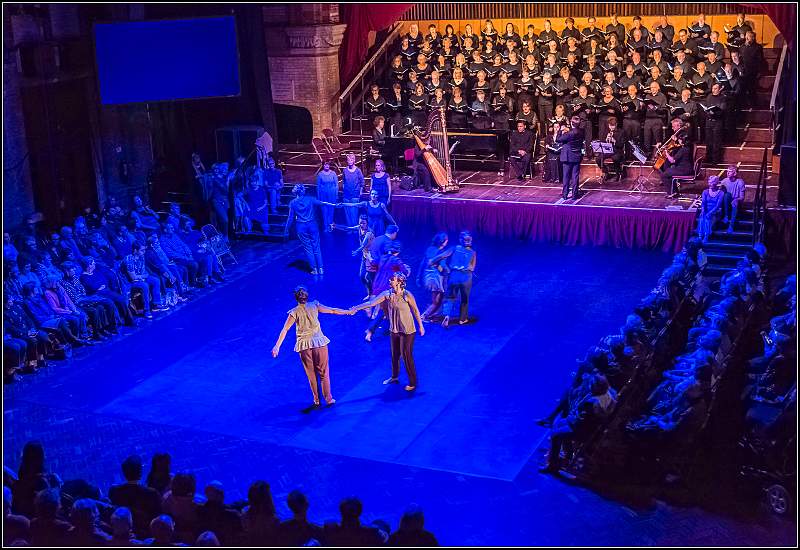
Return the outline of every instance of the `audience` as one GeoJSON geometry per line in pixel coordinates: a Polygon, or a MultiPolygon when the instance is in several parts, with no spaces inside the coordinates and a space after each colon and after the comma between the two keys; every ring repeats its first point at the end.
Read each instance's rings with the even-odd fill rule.
{"type": "Polygon", "coordinates": [[[99,216],[88,209],[70,225],[66,225],[48,235],[39,228],[40,217],[32,216],[18,233],[4,233],[4,329],[3,352],[5,362],[4,381],[8,383],[19,380],[19,373],[31,373],[47,365],[46,359],[58,360],[71,356],[73,346],[88,346],[111,338],[118,333],[120,326],[137,326],[138,318],[153,319],[153,312],[163,312],[190,296],[193,288],[202,288],[225,280],[221,263],[203,234],[194,229],[194,221],[173,202],[164,220],[139,197],[135,197],[130,211],[123,209],[114,197],[99,216]]]}

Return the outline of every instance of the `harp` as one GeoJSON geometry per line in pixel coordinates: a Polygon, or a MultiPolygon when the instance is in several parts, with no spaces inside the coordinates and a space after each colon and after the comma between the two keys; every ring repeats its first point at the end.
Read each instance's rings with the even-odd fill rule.
{"type": "Polygon", "coordinates": [[[453,178],[450,157],[450,147],[448,141],[445,112],[443,108],[433,109],[428,118],[427,132],[421,136],[413,134],[417,144],[423,151],[423,158],[430,171],[434,182],[441,192],[453,192],[459,190],[459,185],[453,178]],[[433,150],[425,150],[428,146],[433,150]]]}

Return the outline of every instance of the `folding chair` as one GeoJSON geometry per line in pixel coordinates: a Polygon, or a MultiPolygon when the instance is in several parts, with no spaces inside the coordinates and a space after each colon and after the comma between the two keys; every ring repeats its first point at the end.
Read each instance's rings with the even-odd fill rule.
{"type": "Polygon", "coordinates": [[[684,176],[673,176],[671,182],[670,195],[679,195],[681,184],[690,184],[692,183],[701,177],[701,168],[704,157],[700,156],[695,160],[694,167],[694,172],[692,175],[684,176]]]}
{"type": "Polygon", "coordinates": [[[238,264],[238,263],[228,243],[213,225],[209,224],[203,226],[201,232],[208,242],[210,250],[216,255],[221,266],[223,266],[223,257],[230,256],[234,263],[238,264]]]}

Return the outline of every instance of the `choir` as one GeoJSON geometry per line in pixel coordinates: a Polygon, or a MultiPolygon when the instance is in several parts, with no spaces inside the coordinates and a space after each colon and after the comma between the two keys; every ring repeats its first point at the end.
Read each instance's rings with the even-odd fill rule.
{"type": "Polygon", "coordinates": [[[720,29],[728,39],[721,44],[719,31],[711,28],[701,13],[692,24],[676,31],[665,15],[649,30],[637,16],[628,28],[614,16],[605,29],[598,27],[596,18],[590,16],[581,30],[573,19],[568,17],[559,33],[548,19],[539,33],[532,25],[518,30],[510,21],[499,32],[488,19],[477,35],[469,23],[459,35],[449,24],[442,35],[433,23],[424,36],[416,24],[411,25],[382,80],[373,85],[363,103],[366,114],[386,120],[387,135],[395,135],[414,125],[423,127],[431,108],[445,108],[450,128],[463,131],[491,129],[506,133],[517,129],[517,121],[523,121],[535,143],[543,142],[546,152],[554,127],[577,115],[585,141],[584,153],[592,158],[591,140],[612,135],[625,140],[624,157],[630,161],[633,143],[650,155],[671,136],[672,119],[679,119],[688,130],[687,141],[707,144],[706,163],[721,163],[723,139],[734,126],[733,113],[748,105],[764,58],[751,24],[739,13],[735,27],[720,29]],[[613,131],[609,132],[610,119],[616,123],[613,131]]]}

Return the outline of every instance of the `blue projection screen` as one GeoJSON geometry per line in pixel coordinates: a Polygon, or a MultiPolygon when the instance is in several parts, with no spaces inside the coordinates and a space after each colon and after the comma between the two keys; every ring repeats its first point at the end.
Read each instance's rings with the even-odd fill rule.
{"type": "Polygon", "coordinates": [[[95,48],[101,99],[102,104],[136,103],[240,95],[238,52],[234,16],[183,20],[144,21],[117,23],[99,23],[95,25],[95,48]]]}

